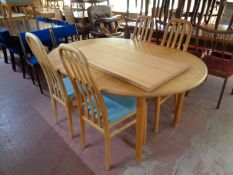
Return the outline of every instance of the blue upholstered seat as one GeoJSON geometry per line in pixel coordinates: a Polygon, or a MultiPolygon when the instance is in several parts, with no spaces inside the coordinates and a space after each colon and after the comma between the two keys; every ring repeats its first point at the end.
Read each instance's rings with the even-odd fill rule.
{"type": "MultiPolygon", "coordinates": [[[[105,93],[102,93],[105,104],[107,109],[108,115],[108,120],[110,124],[115,122],[124,117],[128,114],[129,114],[135,111],[136,109],[136,99],[135,97],[119,96],[114,95],[105,93]]],[[[96,110],[95,105],[94,108],[94,112],[96,112],[96,110]]],[[[88,107],[90,111],[90,109],[90,105],[88,105],[89,107],[88,107]]],[[[94,103],[92,104],[94,105],[94,103]]]]}
{"type": "Polygon", "coordinates": [[[65,77],[64,79],[63,77],[63,81],[67,94],[68,98],[71,100],[73,100],[75,97],[75,95],[73,87],[71,82],[69,78],[70,77],[65,77]]]}
{"type": "Polygon", "coordinates": [[[28,62],[29,62],[33,65],[35,65],[39,64],[37,58],[34,56],[29,56],[28,58],[27,56],[28,62]]]}
{"type": "MultiPolygon", "coordinates": [[[[128,114],[134,112],[136,109],[136,98],[134,97],[118,96],[106,93],[103,93],[103,98],[105,102],[108,114],[108,119],[109,123],[113,123],[122,118],[128,114]]],[[[73,88],[70,79],[67,77],[66,76],[63,80],[66,90],[68,96],[70,100],[73,100],[75,97],[74,89],[73,88]]]]}
{"type": "Polygon", "coordinates": [[[108,115],[108,119],[109,123],[113,123],[117,121],[122,118],[128,114],[129,114],[135,111],[136,109],[136,98],[134,97],[118,96],[107,94],[106,93],[103,97],[107,108],[108,115]]]}

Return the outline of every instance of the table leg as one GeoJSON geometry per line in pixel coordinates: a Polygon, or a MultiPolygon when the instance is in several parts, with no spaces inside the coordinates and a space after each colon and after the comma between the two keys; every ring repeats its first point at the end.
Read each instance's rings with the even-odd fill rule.
{"type": "Polygon", "coordinates": [[[145,120],[145,116],[146,102],[146,98],[142,97],[138,97],[137,100],[137,106],[136,123],[136,159],[137,161],[141,161],[142,155],[142,149],[144,140],[144,136],[145,126],[144,128],[145,120]]]}
{"type": "Polygon", "coordinates": [[[156,97],[155,101],[156,99],[155,111],[156,109],[155,114],[155,123],[154,124],[155,132],[158,133],[159,127],[160,112],[161,102],[161,97],[156,97]]]}
{"type": "Polygon", "coordinates": [[[180,119],[181,110],[182,110],[183,103],[185,92],[181,93],[178,94],[178,99],[177,100],[175,114],[173,122],[173,124],[176,128],[177,127],[180,119]]]}
{"type": "Polygon", "coordinates": [[[147,140],[147,102],[145,102],[144,109],[145,107],[144,112],[144,133],[143,140],[143,144],[146,144],[147,140]]]}

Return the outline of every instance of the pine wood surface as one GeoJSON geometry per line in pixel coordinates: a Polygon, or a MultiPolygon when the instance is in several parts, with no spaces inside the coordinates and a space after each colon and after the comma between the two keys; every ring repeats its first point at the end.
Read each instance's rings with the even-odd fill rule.
{"type": "MultiPolygon", "coordinates": [[[[103,56],[108,56],[109,61],[112,65],[116,59],[120,59],[110,54],[112,48],[118,49],[120,55],[128,55],[132,54],[137,57],[145,56],[139,59],[150,62],[149,58],[159,57],[176,62],[182,64],[189,66],[189,69],[185,72],[167,82],[155,89],[151,91],[147,91],[133,85],[120,80],[112,75],[94,67],[91,63],[93,77],[96,81],[98,87],[102,90],[111,93],[119,95],[128,95],[146,97],[154,97],[159,96],[170,95],[183,92],[194,88],[201,84],[207,76],[207,69],[204,63],[199,59],[193,55],[185,52],[173,49],[167,48],[152,44],[143,43],[125,39],[108,38],[106,39],[101,39],[87,40],[71,43],[69,44],[77,48],[81,48],[81,49],[85,46],[89,46],[94,43],[100,45],[105,45],[105,53],[101,50],[93,51],[95,50],[91,50],[84,54],[89,54],[93,55],[92,51],[103,56]]],[[[55,68],[65,75],[66,73],[59,57],[58,49],[54,49],[48,56],[55,68]]],[[[131,64],[135,64],[133,62],[134,57],[130,57],[129,60],[133,60],[131,64]]],[[[138,68],[136,73],[140,73],[140,68],[138,68]]],[[[145,78],[154,78],[151,74],[150,77],[145,78]]],[[[88,61],[90,62],[89,57],[87,56],[88,61]]],[[[128,60],[127,65],[131,63],[128,60]]]]}

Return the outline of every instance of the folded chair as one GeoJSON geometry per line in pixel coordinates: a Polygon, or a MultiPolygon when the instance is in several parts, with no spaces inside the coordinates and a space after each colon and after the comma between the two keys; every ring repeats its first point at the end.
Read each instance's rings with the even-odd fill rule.
{"type": "Polygon", "coordinates": [[[98,88],[95,83],[95,81],[92,77],[89,66],[85,56],[79,50],[67,45],[63,44],[59,46],[59,51],[63,65],[68,75],[69,76],[75,92],[76,99],[78,106],[78,113],[80,118],[81,138],[82,147],[86,146],[85,145],[85,126],[84,122],[90,125],[103,134],[105,139],[106,160],[105,158],[106,169],[110,169],[110,139],[122,131],[136,123],[135,113],[136,107],[136,98],[132,97],[116,96],[108,94],[103,96],[98,88]]]}

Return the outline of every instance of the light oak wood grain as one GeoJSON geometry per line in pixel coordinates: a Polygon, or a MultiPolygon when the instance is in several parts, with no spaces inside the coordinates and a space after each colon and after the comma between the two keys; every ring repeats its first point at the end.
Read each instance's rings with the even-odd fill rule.
{"type": "MultiPolygon", "coordinates": [[[[151,97],[164,96],[171,95],[182,92],[192,89],[196,87],[202,83],[206,77],[207,73],[207,69],[204,63],[199,59],[195,56],[188,53],[173,49],[163,47],[153,44],[148,44],[134,41],[132,40],[107,38],[103,39],[86,40],[79,42],[70,43],[73,47],[79,48],[86,45],[86,46],[90,45],[94,43],[103,43],[111,47],[112,46],[123,49],[122,54],[127,51],[137,54],[144,53],[149,56],[157,56],[165,59],[174,61],[178,63],[184,64],[189,66],[189,69],[185,72],[155,89],[151,91],[146,91],[140,88],[122,81],[119,79],[94,67],[92,67],[91,71],[93,75],[94,79],[97,79],[97,86],[104,91],[115,94],[120,95],[138,96],[151,97]]],[[[51,62],[57,70],[66,75],[66,73],[60,59],[57,48],[51,52],[50,52],[48,56],[51,62]]],[[[109,59],[111,60],[111,55],[109,55],[109,59]]],[[[108,47],[105,49],[108,50],[108,47]]]]}
{"type": "Polygon", "coordinates": [[[156,56],[149,55],[145,53],[137,53],[126,50],[122,48],[118,48],[104,43],[98,44],[92,44],[87,46],[79,47],[79,50],[81,50],[87,58],[90,65],[99,69],[118,78],[127,82],[143,89],[147,91],[150,91],[161,85],[167,81],[173,78],[182,73],[188,69],[187,65],[170,60],[164,59],[160,57],[156,56]]]}
{"type": "MultiPolygon", "coordinates": [[[[116,57],[112,57],[111,50],[112,48],[119,49],[121,55],[128,55],[132,54],[137,57],[143,56],[139,59],[144,61],[140,64],[144,64],[151,61],[150,57],[160,57],[168,61],[171,60],[177,63],[183,64],[189,66],[189,69],[185,72],[176,77],[151,91],[147,91],[143,89],[121,80],[108,73],[96,68],[96,67],[91,64],[91,73],[94,79],[99,90],[118,95],[133,96],[137,96],[137,104],[136,137],[136,160],[140,161],[142,157],[142,150],[143,144],[146,140],[145,138],[146,106],[146,97],[156,97],[172,95],[185,92],[198,86],[203,82],[207,75],[207,69],[204,63],[199,59],[193,55],[179,50],[162,47],[154,44],[150,44],[131,40],[111,38],[107,38],[101,39],[86,40],[78,42],[70,43],[69,44],[76,48],[81,48],[85,46],[90,46],[94,44],[105,45],[105,52],[108,52],[110,54],[104,54],[99,50],[98,54],[105,56],[114,63],[115,59],[120,59],[116,57]]],[[[58,49],[56,49],[49,53],[48,57],[54,67],[60,72],[64,74],[67,74],[62,64],[59,56],[58,49]]],[[[182,107],[182,99],[181,99],[176,113],[175,122],[179,120],[180,111],[182,107]]],[[[129,58],[134,62],[134,56],[129,58]]],[[[89,50],[89,52],[93,52],[93,50],[89,50]]],[[[82,137],[82,141],[86,139],[82,137]]],[[[89,58],[86,59],[89,61],[89,58]]]]}

